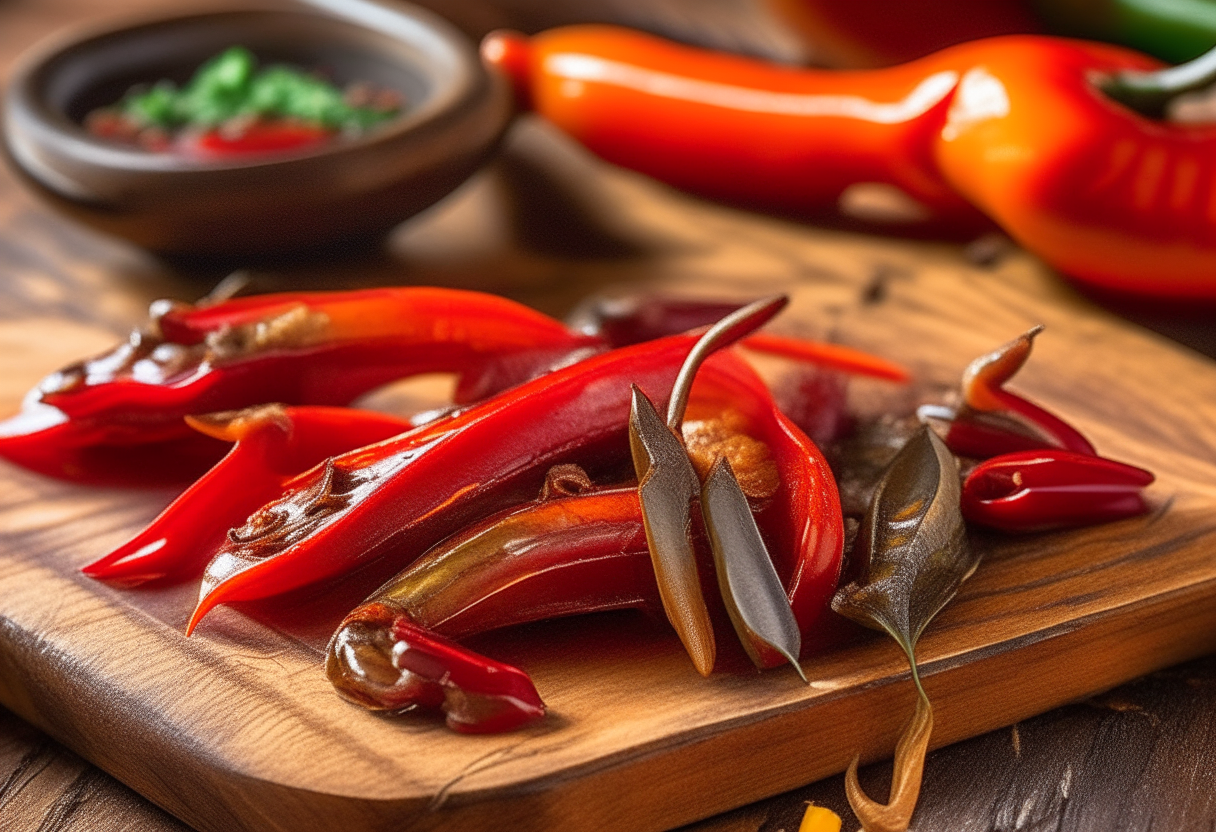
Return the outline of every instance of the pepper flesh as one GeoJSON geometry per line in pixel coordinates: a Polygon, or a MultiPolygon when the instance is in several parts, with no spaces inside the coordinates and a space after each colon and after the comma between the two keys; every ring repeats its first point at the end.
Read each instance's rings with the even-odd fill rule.
{"type": "Polygon", "coordinates": [[[328,458],[394,436],[412,428],[408,421],[386,414],[342,408],[263,405],[241,411],[187,418],[190,424],[203,433],[234,444],[230,452],[131,540],[81,570],[92,578],[126,585],[193,578],[203,569],[209,552],[220,545],[228,528],[239,523],[260,506],[280,494],[286,482],[328,458]]]}
{"type": "MultiPolygon", "coordinates": [[[[541,500],[492,516],[430,550],[384,586],[348,617],[332,641],[326,664],[330,680],[351,699],[378,699],[382,708],[401,700],[384,692],[382,676],[371,678],[338,647],[355,643],[381,652],[373,667],[382,667],[396,642],[391,633],[398,620],[420,630],[456,638],[542,618],[629,607],[663,609],[650,560],[637,488],[593,489],[588,492],[541,500]],[[374,616],[381,623],[375,631],[366,626],[374,616]]],[[[761,380],[736,356],[726,351],[708,359],[693,385],[684,432],[699,469],[721,458],[733,459],[742,476],[801,632],[804,651],[822,649],[831,637],[822,626],[840,569],[843,529],[834,482],[819,450],[777,410],[761,380]],[[754,450],[757,441],[765,447],[765,455],[754,450]],[[771,463],[777,475],[764,470],[771,463]]]]}
{"type": "Polygon", "coordinates": [[[537,492],[548,468],[555,463],[575,463],[600,471],[616,447],[623,451],[631,382],[656,390],[667,390],[696,338],[685,334],[599,355],[531,381],[434,425],[426,425],[394,439],[334,458],[291,482],[282,498],[254,513],[242,527],[229,531],[229,539],[207,567],[190,629],[217,603],[266,597],[347,572],[390,551],[398,567],[478,517],[520,501],[537,492]]]}
{"type": "Polygon", "coordinates": [[[1007,454],[984,461],[967,476],[962,489],[961,505],[964,516],[970,522],[1009,532],[1032,532],[1102,523],[1143,514],[1149,510],[1141,491],[1155,480],[1153,474],[1145,470],[1109,459],[1055,449],[1007,454]]]}
{"type": "MultiPolygon", "coordinates": [[[[471,390],[487,393],[487,376],[495,386],[515,384],[572,350],[601,348],[597,339],[572,333],[555,320],[506,299],[481,293],[429,288],[396,288],[341,292],[292,293],[241,298],[203,307],[157,301],[147,324],[109,354],[70,366],[48,377],[26,399],[21,414],[0,424],[0,455],[44,473],[79,478],[104,478],[106,471],[90,467],[86,449],[133,448],[154,443],[170,443],[176,448],[213,448],[213,462],[222,446],[189,430],[183,416],[236,409],[263,403],[342,405],[383,384],[410,375],[429,372],[459,372],[458,402],[471,390]]],[[[122,454],[94,454],[109,461],[122,454]]]]}
{"type": "Polygon", "coordinates": [[[1106,77],[1159,68],[1156,60],[1122,48],[1031,35],[994,38],[963,44],[896,68],[865,71],[797,70],[686,47],[612,27],[586,26],[552,30],[528,39],[508,33],[492,34],[483,45],[483,54],[511,76],[523,101],[602,157],[682,188],[715,198],[780,210],[829,210],[852,184],[881,183],[898,187],[941,219],[961,222],[979,210],[1058,270],[1098,289],[1172,299],[1216,299],[1216,223],[1211,212],[1215,126],[1155,122],[1113,101],[1099,89],[1106,77]]]}

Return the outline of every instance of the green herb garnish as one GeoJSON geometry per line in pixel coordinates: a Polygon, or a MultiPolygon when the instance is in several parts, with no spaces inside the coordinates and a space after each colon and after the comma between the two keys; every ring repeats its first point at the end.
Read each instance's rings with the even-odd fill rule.
{"type": "Polygon", "coordinates": [[[214,128],[235,120],[290,119],[341,132],[362,132],[395,116],[401,108],[400,97],[383,91],[372,95],[356,86],[345,91],[324,80],[294,67],[278,64],[258,69],[256,59],[248,49],[235,45],[201,66],[187,84],[180,88],[171,81],[162,80],[149,87],[132,88],[116,106],[118,113],[141,128],[154,127],[169,131],[185,127],[214,128]],[[351,98],[367,98],[368,104],[352,103],[351,98]]]}

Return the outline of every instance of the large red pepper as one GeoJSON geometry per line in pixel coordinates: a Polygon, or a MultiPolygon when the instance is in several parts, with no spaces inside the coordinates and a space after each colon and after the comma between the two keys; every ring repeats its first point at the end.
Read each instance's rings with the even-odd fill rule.
{"type": "Polygon", "coordinates": [[[1123,92],[1160,64],[1153,59],[1122,48],[1037,36],[1010,36],[966,43],[899,67],[866,71],[799,70],[686,47],[619,28],[588,26],[553,30],[529,39],[508,33],[489,36],[482,53],[514,80],[520,99],[606,159],[691,191],[722,199],[785,210],[808,211],[831,209],[850,185],[879,182],[898,187],[939,217],[961,219],[978,208],[1021,243],[1064,273],[1098,288],[1164,297],[1216,300],[1216,221],[1212,209],[1210,150],[1216,146],[1216,126],[1171,123],[1141,114],[1115,100],[1144,101],[1123,92]]]}
{"type": "Polygon", "coordinates": [[[530,39],[507,33],[491,34],[483,44],[482,54],[511,77],[520,100],[605,159],[699,194],[736,203],[805,214],[834,211],[841,194],[856,183],[881,183],[898,187],[925,206],[935,218],[976,221],[979,215],[941,178],[933,157],[933,141],[959,77],[952,67],[928,68],[917,63],[885,70],[841,72],[802,70],[679,45],[637,32],[606,26],[576,26],[546,31],[530,39]]]}
{"type": "Polygon", "coordinates": [[[101,467],[104,463],[125,471],[122,452],[105,453],[103,449],[135,449],[130,456],[142,474],[144,456],[139,449],[152,443],[174,448],[172,454],[160,449],[162,466],[172,467],[187,454],[218,457],[224,447],[190,430],[182,417],[269,403],[342,405],[389,381],[425,372],[459,372],[458,402],[517,383],[543,369],[554,359],[581,348],[601,349],[601,340],[574,333],[555,320],[506,299],[487,294],[435,288],[387,288],[349,292],[276,294],[235,299],[202,308],[160,301],[153,305],[148,323],[112,352],[65,368],[47,377],[25,402],[22,413],[0,425],[0,455],[41,472],[78,479],[103,479],[113,472],[101,467]]]}
{"type": "MultiPolygon", "coordinates": [[[[395,709],[407,704],[425,704],[412,674],[399,667],[395,655],[428,651],[427,633],[454,638],[542,618],[628,607],[662,608],[651,562],[637,487],[596,489],[584,478],[551,472],[550,480],[565,484],[559,494],[488,518],[429,551],[349,615],[331,642],[327,665],[331,680],[344,696],[369,707],[395,709]]],[[[822,625],[840,569],[843,529],[834,481],[819,450],[777,410],[764,384],[744,362],[728,352],[709,359],[697,375],[683,430],[692,459],[703,476],[719,457],[729,458],[753,507],[803,638],[805,653],[821,648],[829,637],[822,625]]],[[[443,655],[431,656],[436,664],[453,660],[452,645],[445,645],[443,655]]],[[[466,649],[461,662],[474,664],[480,657],[466,649]]]]}

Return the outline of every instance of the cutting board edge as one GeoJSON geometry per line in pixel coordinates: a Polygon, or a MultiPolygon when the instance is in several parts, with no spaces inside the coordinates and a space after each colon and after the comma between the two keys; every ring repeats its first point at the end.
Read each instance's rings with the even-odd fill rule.
{"type": "MultiPolygon", "coordinates": [[[[863,732],[863,760],[888,758],[913,700],[906,673],[826,696],[811,707],[796,702],[639,748],[510,785],[451,792],[441,801],[431,796],[381,800],[306,790],[204,764],[187,782],[206,782],[211,786],[185,800],[153,758],[143,766],[86,753],[87,721],[68,707],[50,708],[67,719],[47,721],[48,707],[33,707],[34,697],[51,694],[44,681],[63,667],[48,657],[39,672],[24,675],[35,684],[15,689],[13,672],[0,677],[0,702],[172,812],[203,830],[322,829],[334,821],[353,831],[362,817],[368,830],[388,820],[410,821],[421,829],[455,830],[475,821],[496,821],[516,815],[519,820],[557,813],[562,829],[595,831],[620,828],[620,779],[662,784],[665,771],[706,771],[704,766],[673,763],[672,756],[734,760],[750,746],[764,746],[769,760],[803,760],[808,739],[784,740],[805,731],[811,710],[819,722],[835,712],[870,715],[871,723],[863,732]],[[581,819],[584,807],[607,800],[602,817],[616,820],[607,825],[581,819]],[[265,816],[265,805],[281,807],[274,817],[265,816]]],[[[926,662],[922,674],[939,713],[933,747],[965,739],[1110,688],[1148,672],[1216,650],[1216,635],[1205,641],[1177,638],[1178,623],[1196,617],[1216,634],[1216,609],[1207,611],[1216,581],[1194,583],[1165,595],[1132,601],[1044,631],[1038,631],[970,652],[926,662]],[[1128,627],[1129,620],[1158,625],[1132,634],[1124,644],[1140,644],[1116,670],[1088,675],[1080,685],[1038,686],[1039,696],[962,724],[949,714],[958,704],[945,688],[961,674],[965,679],[988,672],[988,668],[1061,647],[1080,655],[1094,636],[1128,627]]],[[[679,789],[652,789],[642,802],[651,807],[633,830],[658,830],[706,817],[843,771],[853,753],[839,748],[799,771],[766,770],[764,789],[723,787],[712,791],[716,797],[695,807],[682,806],[679,789]]],[[[12,637],[3,639],[0,666],[12,663],[12,637]]],[[[1072,658],[1055,658],[1057,667],[1076,667],[1072,658]]],[[[1006,704],[999,687],[984,694],[1006,704]]],[[[14,623],[3,619],[10,634],[14,623]]]]}

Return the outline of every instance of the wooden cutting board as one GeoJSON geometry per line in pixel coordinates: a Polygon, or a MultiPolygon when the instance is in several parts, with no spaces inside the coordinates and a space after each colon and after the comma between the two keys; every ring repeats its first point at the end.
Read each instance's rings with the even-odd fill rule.
{"type": "MultiPolygon", "coordinates": [[[[0,463],[0,702],[201,830],[463,829],[662,830],[842,771],[855,752],[870,760],[889,755],[914,702],[905,663],[894,644],[875,635],[804,662],[808,686],[787,669],[760,674],[741,667],[701,679],[666,626],[628,612],[538,624],[476,641],[478,649],[528,670],[551,711],[541,725],[497,737],[456,737],[431,718],[371,715],[336,698],[320,669],[320,650],[336,613],[322,604],[296,609],[293,624],[221,608],[188,640],[181,634],[197,588],[128,592],[89,581],[76,570],[134,533],[173,496],[166,490],[113,490],[66,485],[0,463]]],[[[428,282],[502,290],[555,313],[604,286],[738,297],[783,290],[794,298],[780,329],[837,340],[906,362],[925,390],[947,389],[971,358],[1039,322],[1048,326],[1016,388],[1077,424],[1104,454],[1156,471],[1150,516],[1091,529],[990,542],[981,568],[922,638],[919,651],[925,684],[936,709],[935,746],[983,733],[1216,647],[1216,365],[1086,305],[1028,256],[1014,252],[985,269],[969,263],[961,248],[825,231],[708,205],[598,164],[532,125],[521,130],[501,166],[395,237],[385,258],[371,263],[286,269],[263,275],[267,281],[313,287],[378,282],[428,282]],[[556,197],[534,183],[578,184],[556,197]]],[[[147,262],[51,221],[7,190],[10,285],[40,287],[0,320],[0,407],[8,413],[39,376],[70,359],[106,347],[153,292],[190,289],[147,262]]]]}

